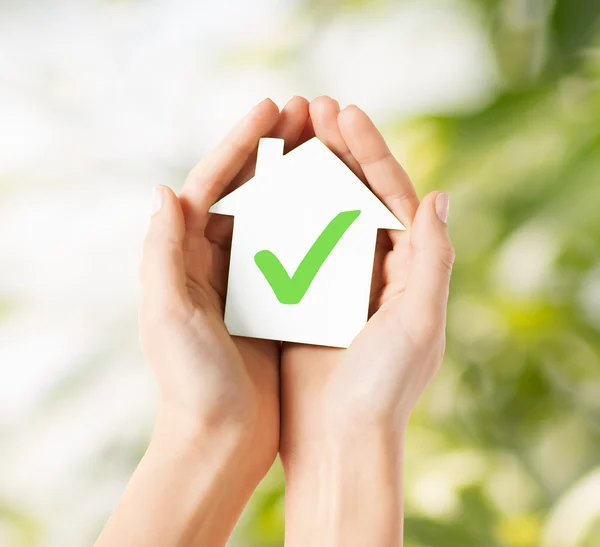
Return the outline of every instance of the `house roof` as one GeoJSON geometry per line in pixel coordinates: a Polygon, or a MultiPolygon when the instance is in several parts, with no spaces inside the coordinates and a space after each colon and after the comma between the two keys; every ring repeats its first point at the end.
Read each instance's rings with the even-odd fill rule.
{"type": "Polygon", "coordinates": [[[402,230],[404,226],[351,170],[325,145],[318,138],[313,138],[286,154],[278,156],[283,150],[282,139],[261,139],[259,144],[258,165],[256,175],[240,187],[218,201],[210,208],[210,212],[227,215],[252,214],[265,214],[274,207],[286,207],[293,211],[299,210],[303,207],[325,207],[338,210],[342,208],[361,209],[373,227],[402,230]]]}

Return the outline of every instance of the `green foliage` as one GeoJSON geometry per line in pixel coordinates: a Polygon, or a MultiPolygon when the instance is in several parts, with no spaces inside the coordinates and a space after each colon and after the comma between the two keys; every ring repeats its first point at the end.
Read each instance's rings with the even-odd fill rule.
{"type": "MultiPolygon", "coordinates": [[[[450,115],[424,115],[410,119],[388,119],[382,130],[422,194],[439,187],[451,193],[450,228],[457,256],[452,282],[446,362],[411,418],[406,455],[406,547],[595,547],[600,544],[600,514],[580,529],[568,519],[571,502],[586,508],[590,477],[600,473],[600,6],[599,0],[470,0],[475,19],[484,26],[494,50],[501,83],[487,103],[450,115]],[[564,544],[546,541],[557,523],[570,534],[564,544]]],[[[311,38],[341,13],[380,19],[405,0],[302,0],[297,15],[256,45],[225,53],[223,60],[230,66],[263,64],[271,69],[285,68],[290,59],[300,60],[307,35],[311,38]]],[[[278,462],[254,495],[231,541],[232,547],[282,547],[284,519],[284,477],[278,462]]],[[[115,348],[108,347],[59,380],[41,404],[41,412],[54,412],[66,398],[95,382],[115,348]]],[[[115,468],[131,470],[142,455],[150,432],[143,430],[136,439],[116,438],[89,464],[95,478],[112,477],[115,468]]],[[[36,517],[0,502],[0,539],[8,529],[12,546],[27,547],[39,544],[43,529],[36,517]]],[[[0,296],[0,322],[14,310],[15,303],[0,296]]],[[[131,340],[133,330],[127,329],[122,340],[131,340]]],[[[9,187],[0,180],[0,193],[9,187]]]]}
{"type": "MultiPolygon", "coordinates": [[[[416,182],[420,193],[439,187],[451,193],[450,225],[457,254],[449,313],[447,356],[445,366],[412,417],[408,443],[406,544],[412,547],[532,547],[540,545],[554,510],[578,480],[591,473],[600,461],[600,317],[597,294],[600,290],[600,48],[600,3],[593,0],[524,0],[472,2],[483,14],[503,79],[503,86],[486,107],[450,116],[425,116],[386,125],[384,132],[416,182]],[[448,502],[437,508],[420,494],[422,484],[437,476],[448,502]],[[439,474],[451,461],[462,471],[439,474]]],[[[273,544],[271,530],[281,530],[283,514],[273,519],[273,501],[283,494],[282,485],[275,482],[258,493],[253,509],[265,515],[243,522],[239,532],[253,538],[249,544],[273,544]]],[[[581,533],[580,547],[599,543],[598,524],[581,533]]],[[[319,3],[320,14],[331,15],[342,3],[319,3]]],[[[382,2],[355,2],[353,9],[382,9],[382,2]]]]}
{"type": "Polygon", "coordinates": [[[10,299],[5,299],[0,296],[0,322],[9,316],[10,316],[13,311],[15,307],[15,302],[10,299]]]}
{"type": "Polygon", "coordinates": [[[11,547],[33,547],[39,544],[39,540],[43,535],[43,528],[41,523],[24,511],[16,508],[11,504],[0,502],[0,531],[6,530],[10,532],[9,538],[11,547]]]}

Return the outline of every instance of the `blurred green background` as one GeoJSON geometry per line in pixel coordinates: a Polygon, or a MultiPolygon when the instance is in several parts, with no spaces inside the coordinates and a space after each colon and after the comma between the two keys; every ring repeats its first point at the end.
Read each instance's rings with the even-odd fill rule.
{"type": "MultiPolygon", "coordinates": [[[[325,0],[204,3],[154,1],[16,2],[0,1],[0,287],[0,461],[0,544],[13,547],[91,545],[143,451],[152,425],[154,398],[152,381],[136,346],[136,269],[151,184],[164,181],[178,188],[187,169],[248,106],[269,94],[281,105],[293,94],[331,94],[343,104],[355,102],[371,113],[422,194],[439,187],[451,194],[450,226],[457,255],[450,301],[447,354],[444,366],[412,416],[406,445],[406,547],[598,547],[600,540],[600,3],[596,0],[325,0]]],[[[233,546],[282,546],[284,481],[278,463],[257,490],[232,539],[233,546]]]]}

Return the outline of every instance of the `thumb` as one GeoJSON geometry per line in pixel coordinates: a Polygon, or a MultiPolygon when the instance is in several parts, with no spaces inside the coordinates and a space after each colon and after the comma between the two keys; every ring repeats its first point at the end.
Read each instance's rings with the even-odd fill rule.
{"type": "Polygon", "coordinates": [[[183,213],[179,200],[172,190],[166,186],[158,185],[153,188],[152,214],[149,229],[144,242],[142,261],[140,267],[140,278],[142,285],[142,313],[150,312],[154,315],[162,315],[184,309],[186,290],[184,259],[183,248],[185,229],[183,213]]]}
{"type": "Polygon", "coordinates": [[[454,250],[449,237],[446,221],[449,207],[449,195],[443,192],[433,192],[425,197],[418,209],[411,230],[411,244],[413,255],[402,305],[413,311],[414,323],[416,333],[427,337],[445,326],[450,277],[454,260],[454,250]]]}

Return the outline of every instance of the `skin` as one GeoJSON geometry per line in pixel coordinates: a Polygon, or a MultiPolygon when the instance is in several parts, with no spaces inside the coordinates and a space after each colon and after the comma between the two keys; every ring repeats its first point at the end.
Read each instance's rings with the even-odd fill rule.
{"type": "Polygon", "coordinates": [[[141,346],[159,385],[159,408],[156,429],[147,452],[97,542],[96,547],[224,545],[247,500],[276,457],[279,443],[279,374],[280,344],[270,341],[230,337],[223,322],[224,300],[232,226],[232,219],[209,214],[208,209],[223,193],[233,190],[253,175],[257,142],[263,135],[284,138],[290,147],[299,139],[308,119],[308,101],[295,97],[280,113],[276,105],[268,99],[257,105],[189,174],[179,198],[169,188],[160,187],[155,190],[160,209],[152,215],[140,269],[142,298],[139,316],[141,346]]]}
{"type": "Polygon", "coordinates": [[[281,362],[281,455],[286,474],[286,545],[398,546],[402,544],[402,471],[404,438],[411,411],[440,366],[445,346],[445,326],[450,274],[454,257],[446,226],[447,195],[435,191],[420,203],[408,176],[390,152],[382,136],[365,113],[354,105],[340,111],[338,104],[329,97],[320,97],[310,104],[310,115],[315,134],[347,164],[406,226],[407,231],[380,231],[377,244],[368,323],[347,350],[289,343],[283,344],[281,362]]]}
{"type": "Polygon", "coordinates": [[[158,187],[140,272],[143,289],[139,320],[141,345],[159,385],[159,412],[151,444],[95,547],[224,545],[247,500],[280,451],[286,474],[286,545],[364,545],[397,546],[402,544],[402,460],[404,436],[411,410],[440,365],[444,348],[445,313],[453,251],[446,231],[447,195],[432,193],[420,205],[410,181],[367,116],[355,106],[340,111],[336,102],[325,96],[310,103],[296,96],[281,111],[268,99],[256,106],[190,173],[179,197],[166,187],[158,187]],[[407,227],[407,232],[379,233],[371,298],[371,319],[348,350],[230,337],[222,321],[233,219],[207,213],[212,203],[253,176],[258,138],[265,136],[284,137],[287,151],[315,135],[328,145],[373,191],[407,227]]]}

